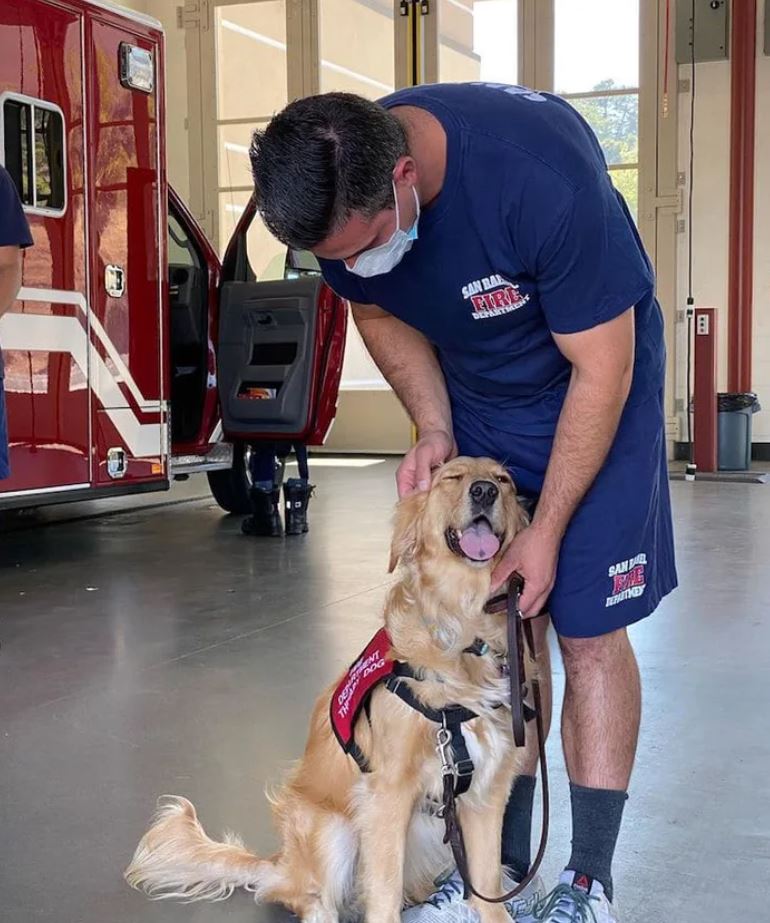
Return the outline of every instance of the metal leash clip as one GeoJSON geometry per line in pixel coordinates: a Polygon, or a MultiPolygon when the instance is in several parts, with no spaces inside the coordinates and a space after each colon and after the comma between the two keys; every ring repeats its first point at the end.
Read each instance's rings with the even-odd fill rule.
{"type": "Polygon", "coordinates": [[[452,737],[451,733],[446,726],[445,719],[444,722],[437,730],[436,735],[437,745],[435,749],[441,760],[442,777],[451,776],[455,776],[455,768],[451,745],[452,737]]]}

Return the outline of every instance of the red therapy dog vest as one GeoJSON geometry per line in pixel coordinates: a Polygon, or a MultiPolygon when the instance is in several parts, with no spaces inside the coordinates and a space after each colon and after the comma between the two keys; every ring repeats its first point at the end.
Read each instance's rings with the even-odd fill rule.
{"type": "Polygon", "coordinates": [[[345,752],[354,755],[353,751],[357,750],[354,738],[355,726],[361,711],[365,706],[375,688],[395,671],[395,663],[391,658],[391,642],[386,629],[382,628],[376,633],[367,646],[351,666],[333,692],[330,707],[330,719],[336,737],[345,752]]]}

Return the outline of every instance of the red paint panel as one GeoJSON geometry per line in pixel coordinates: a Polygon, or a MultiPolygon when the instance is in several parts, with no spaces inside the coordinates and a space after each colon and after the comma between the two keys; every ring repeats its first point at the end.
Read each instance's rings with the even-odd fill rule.
{"type": "Polygon", "coordinates": [[[94,480],[100,486],[114,485],[119,491],[119,485],[133,482],[159,480],[166,476],[165,461],[160,452],[155,455],[145,455],[137,459],[126,452],[126,474],[120,478],[115,478],[108,473],[107,460],[110,449],[123,446],[123,439],[113,420],[110,411],[98,410],[95,415],[94,441],[95,445],[95,465],[94,480]]]}
{"type": "MultiPolygon", "coordinates": [[[[162,63],[158,58],[158,42],[141,36],[95,11],[87,31],[87,72],[89,76],[89,150],[91,304],[92,313],[104,330],[105,338],[117,352],[129,373],[122,376],[109,356],[102,374],[96,369],[94,379],[99,400],[94,401],[94,428],[99,434],[105,430],[101,409],[116,410],[126,402],[128,389],[133,391],[129,403],[134,407],[137,392],[145,407],[160,411],[163,379],[161,372],[161,333],[164,322],[159,260],[165,265],[165,226],[160,234],[159,197],[164,186],[158,163],[158,94],[162,85],[162,63]],[[123,86],[119,80],[119,47],[124,41],[153,51],[156,67],[156,93],[146,94],[123,86]],[[125,291],[119,298],[109,295],[104,284],[106,267],[117,266],[125,272],[125,291]],[[107,377],[127,379],[117,392],[105,381],[107,377]]],[[[155,458],[160,452],[159,437],[152,449],[139,450],[116,431],[109,447],[125,446],[128,455],[155,458]]],[[[104,445],[97,439],[94,474],[95,483],[111,483],[105,469],[104,445]]],[[[137,466],[131,466],[125,482],[137,466]]]]}
{"type": "Polygon", "coordinates": [[[323,445],[336,415],[347,328],[347,305],[327,286],[323,286],[319,298],[319,321],[324,327],[319,339],[325,344],[325,351],[318,350],[315,359],[313,376],[314,390],[311,400],[311,406],[314,410],[308,433],[304,440],[309,446],[323,445]]]}
{"type": "MultiPolygon", "coordinates": [[[[166,195],[162,33],[120,11],[101,8],[81,0],[0,0],[0,92],[10,92],[53,103],[61,109],[65,125],[67,206],[63,216],[29,215],[35,246],[24,253],[23,283],[26,295],[0,323],[0,340],[4,346],[12,476],[0,485],[0,494],[21,490],[32,491],[82,483],[111,483],[164,478],[165,448],[161,400],[168,392],[168,368],[163,355],[166,326],[166,195]],[[151,97],[122,87],[119,80],[118,50],[121,40],[153,50],[157,86],[151,97]],[[129,458],[126,478],[115,482],[106,475],[106,449],[132,441],[142,444],[142,458],[129,458]],[[106,300],[103,269],[108,262],[125,268],[128,290],[122,298],[106,300]]],[[[39,494],[36,503],[56,494],[39,494]]]]}
{"type": "Polygon", "coordinates": [[[717,470],[717,313],[714,308],[695,308],[694,380],[694,422],[693,429],[694,451],[694,461],[699,471],[713,472],[717,470]]]}
{"type": "Polygon", "coordinates": [[[756,74],[756,0],[742,0],[732,5],[731,32],[731,114],[728,307],[728,388],[732,391],[751,391],[753,290],[755,122],[756,74]]]}
{"type": "MultiPolygon", "coordinates": [[[[44,292],[36,299],[18,300],[0,327],[0,345],[5,344],[5,385],[9,427],[11,478],[0,482],[1,493],[88,483],[90,446],[85,315],[77,305],[58,302],[56,294],[44,292]]],[[[85,229],[83,111],[81,13],[50,4],[1,2],[0,6],[0,93],[8,92],[55,104],[62,110],[65,131],[67,208],[63,216],[27,214],[35,245],[23,253],[23,286],[28,289],[56,290],[71,300],[86,296],[86,248],[85,229]]]]}

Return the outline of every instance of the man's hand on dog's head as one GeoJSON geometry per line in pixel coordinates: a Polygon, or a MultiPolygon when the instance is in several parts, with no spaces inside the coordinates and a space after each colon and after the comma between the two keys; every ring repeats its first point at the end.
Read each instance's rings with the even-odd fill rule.
{"type": "Polygon", "coordinates": [[[396,477],[399,499],[418,491],[427,491],[431,483],[433,470],[458,454],[456,443],[451,434],[443,430],[433,430],[421,433],[420,438],[405,456],[396,473],[396,477]]]}

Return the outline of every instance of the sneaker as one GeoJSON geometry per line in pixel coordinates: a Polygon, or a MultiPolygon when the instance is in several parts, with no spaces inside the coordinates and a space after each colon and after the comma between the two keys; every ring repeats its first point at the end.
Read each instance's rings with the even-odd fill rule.
{"type": "Polygon", "coordinates": [[[566,870],[560,877],[560,882],[552,892],[536,903],[532,917],[522,917],[517,923],[618,923],[619,918],[606,896],[600,882],[582,873],[566,870]]]}
{"type": "MultiPolygon", "coordinates": [[[[477,923],[479,914],[463,900],[464,886],[458,871],[455,870],[445,878],[437,880],[437,890],[423,903],[409,908],[402,913],[401,923],[477,923]]],[[[532,912],[534,908],[546,896],[541,878],[538,876],[528,884],[522,893],[505,905],[513,920],[519,921],[522,914],[532,912]]],[[[502,890],[506,892],[512,890],[517,882],[504,870],[502,876],[502,890]]]]}
{"type": "MultiPolygon", "coordinates": [[[[515,923],[521,923],[531,917],[535,908],[546,896],[544,884],[541,877],[537,875],[524,889],[520,894],[510,901],[506,902],[505,906],[515,923]]],[[[505,891],[511,890],[515,885],[515,880],[504,873],[505,891]]]]}

